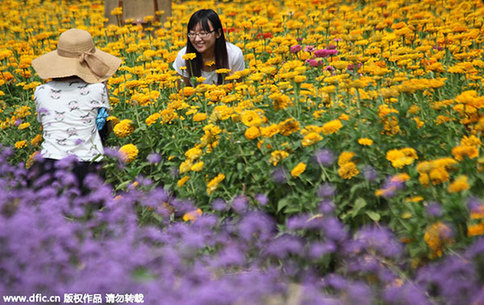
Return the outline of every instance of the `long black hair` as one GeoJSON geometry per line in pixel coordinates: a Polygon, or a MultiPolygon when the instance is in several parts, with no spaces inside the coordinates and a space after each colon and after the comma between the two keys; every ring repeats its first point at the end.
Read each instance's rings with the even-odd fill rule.
{"type": "MultiPolygon", "coordinates": [[[[225,37],[221,21],[219,17],[215,11],[211,9],[202,9],[197,11],[191,16],[187,26],[187,33],[189,33],[199,22],[203,30],[210,32],[209,20],[216,34],[220,33],[220,37],[216,38],[214,49],[215,55],[215,69],[229,68],[228,61],[228,56],[225,37]]],[[[196,58],[191,61],[191,67],[193,70],[193,76],[191,70],[187,69],[190,77],[195,76],[200,78],[203,65],[202,55],[196,50],[187,35],[187,44],[186,53],[196,53],[196,58]]],[[[222,84],[223,80],[223,74],[218,74],[217,84],[222,84]]],[[[186,68],[190,67],[190,63],[186,59],[186,68]]]]}

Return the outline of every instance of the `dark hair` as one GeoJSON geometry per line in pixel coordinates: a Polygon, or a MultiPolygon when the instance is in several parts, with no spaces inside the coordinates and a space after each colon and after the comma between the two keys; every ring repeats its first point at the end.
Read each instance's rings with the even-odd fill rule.
{"type": "MultiPolygon", "coordinates": [[[[228,61],[228,56],[225,37],[221,21],[219,17],[215,11],[211,9],[202,9],[197,11],[191,16],[187,26],[187,34],[200,22],[202,29],[208,32],[210,31],[209,20],[213,28],[216,33],[220,32],[220,37],[216,38],[214,49],[215,55],[215,65],[216,69],[229,68],[228,61]]],[[[189,77],[195,76],[200,78],[203,64],[202,55],[196,50],[187,35],[187,44],[186,53],[196,53],[196,58],[191,61],[191,67],[193,70],[193,74],[188,68],[189,77]]],[[[217,83],[220,84],[223,82],[223,74],[218,75],[217,83]]],[[[186,68],[190,67],[188,60],[186,60],[186,68]]]]}

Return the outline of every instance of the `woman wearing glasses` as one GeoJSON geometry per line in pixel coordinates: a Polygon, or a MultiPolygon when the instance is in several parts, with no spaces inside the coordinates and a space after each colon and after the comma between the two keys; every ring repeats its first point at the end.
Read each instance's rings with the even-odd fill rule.
{"type": "Polygon", "coordinates": [[[203,77],[203,83],[210,84],[222,84],[223,80],[224,74],[217,74],[214,70],[226,68],[230,70],[229,74],[239,71],[244,70],[245,66],[243,54],[240,48],[226,40],[220,19],[216,12],[210,9],[201,9],[193,14],[190,19],[187,26],[187,46],[180,50],[173,64],[173,68],[183,77],[184,83],[188,86],[193,86],[197,83],[190,81],[195,77],[203,77]],[[187,53],[195,53],[196,57],[191,60],[182,58],[187,53]]]}

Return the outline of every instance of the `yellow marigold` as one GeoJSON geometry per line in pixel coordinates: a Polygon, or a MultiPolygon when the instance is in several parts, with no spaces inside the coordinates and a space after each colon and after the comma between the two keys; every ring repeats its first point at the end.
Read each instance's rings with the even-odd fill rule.
{"type": "Polygon", "coordinates": [[[451,236],[451,232],[450,228],[441,222],[437,222],[428,227],[424,235],[424,240],[428,246],[431,251],[431,258],[442,256],[442,252],[445,245],[454,242],[451,236]]]}
{"type": "Polygon", "coordinates": [[[355,154],[354,152],[343,151],[338,158],[338,165],[341,166],[351,161],[352,157],[353,158],[355,154]]]}
{"type": "Polygon", "coordinates": [[[196,220],[203,214],[201,209],[198,209],[193,211],[185,213],[182,218],[186,222],[190,221],[192,222],[196,220]]]}
{"type": "Polygon", "coordinates": [[[207,114],[205,113],[196,113],[193,117],[193,121],[197,122],[206,120],[207,118],[207,114]]]}
{"type": "Polygon", "coordinates": [[[218,175],[207,183],[207,194],[210,195],[216,190],[221,181],[222,181],[225,179],[225,175],[223,174],[218,174],[218,175]]]}
{"type": "Polygon", "coordinates": [[[24,140],[20,140],[22,141],[17,141],[15,144],[15,148],[18,149],[19,149],[23,148],[27,146],[27,142],[24,140]]]}
{"type": "Polygon", "coordinates": [[[124,119],[114,126],[113,131],[118,137],[123,138],[127,137],[128,136],[133,132],[135,128],[132,120],[126,119],[124,119]]]}
{"type": "Polygon", "coordinates": [[[181,89],[180,89],[179,93],[181,94],[179,95],[186,96],[184,97],[193,95],[196,91],[196,89],[192,87],[185,87],[181,89]]]}
{"type": "Polygon", "coordinates": [[[449,184],[448,189],[448,190],[450,193],[461,192],[470,188],[469,184],[468,183],[468,177],[464,175],[460,175],[451,183],[449,184]]]}
{"type": "Polygon", "coordinates": [[[263,120],[256,110],[247,110],[243,112],[241,116],[241,120],[243,124],[249,127],[254,126],[260,126],[263,122],[263,120]]]}
{"type": "Polygon", "coordinates": [[[333,120],[326,123],[322,126],[322,131],[324,135],[331,134],[333,134],[339,131],[343,126],[340,120],[336,119],[337,120],[333,120]]]}
{"type": "Polygon", "coordinates": [[[269,160],[273,165],[274,166],[275,166],[283,159],[284,159],[289,156],[289,153],[285,152],[287,151],[276,150],[271,153],[271,156],[269,160]]]}
{"type": "Polygon", "coordinates": [[[473,146],[464,145],[460,145],[454,147],[451,152],[455,159],[459,161],[463,161],[465,157],[471,158],[469,159],[477,158],[479,154],[478,149],[477,147],[473,146]]]}
{"type": "Polygon", "coordinates": [[[482,144],[481,140],[475,136],[474,135],[468,136],[470,137],[465,136],[461,139],[460,144],[463,146],[473,146],[479,148],[482,144]]]}
{"type": "Polygon", "coordinates": [[[302,162],[299,162],[291,171],[291,176],[294,178],[296,178],[302,173],[306,170],[306,164],[302,162]]]}
{"type": "Polygon", "coordinates": [[[359,174],[359,171],[355,163],[353,162],[347,162],[343,164],[342,164],[338,170],[338,172],[339,176],[343,179],[351,179],[355,176],[359,174]]]}
{"type": "Polygon", "coordinates": [[[272,137],[277,134],[279,133],[279,129],[278,125],[274,124],[272,124],[266,127],[262,127],[260,128],[261,134],[263,137],[268,138],[272,137]]]}
{"type": "Polygon", "coordinates": [[[19,129],[17,130],[22,130],[27,128],[30,127],[30,123],[26,122],[26,123],[19,124],[17,128],[19,129]]]}
{"type": "Polygon", "coordinates": [[[199,162],[198,162],[192,165],[190,169],[192,171],[198,172],[202,170],[203,170],[204,164],[204,163],[205,162],[201,161],[199,162]]]}
{"type": "Polygon", "coordinates": [[[292,118],[290,118],[278,124],[279,131],[283,136],[287,136],[293,133],[298,131],[300,129],[300,125],[299,122],[292,118]]]}
{"type": "Polygon", "coordinates": [[[473,224],[468,226],[467,230],[467,234],[469,237],[476,236],[484,235],[484,225],[483,223],[479,223],[477,224],[473,224]]]}
{"type": "Polygon", "coordinates": [[[428,174],[427,173],[423,173],[419,175],[419,181],[421,185],[422,183],[422,185],[427,187],[428,185],[429,187],[430,182],[430,178],[428,174]]]}
{"type": "Polygon", "coordinates": [[[192,60],[196,58],[196,53],[187,53],[183,55],[182,58],[182,59],[187,60],[192,60]]]}
{"type": "Polygon", "coordinates": [[[155,123],[156,123],[157,120],[161,117],[160,113],[153,113],[155,114],[151,114],[145,121],[148,126],[150,126],[155,123]]]}
{"type": "Polygon", "coordinates": [[[137,157],[139,152],[137,147],[133,144],[125,144],[127,145],[123,145],[119,150],[122,160],[127,163],[134,161],[137,157]]]}
{"type": "Polygon", "coordinates": [[[449,175],[445,168],[441,167],[437,167],[439,168],[435,168],[430,171],[429,176],[430,179],[434,185],[439,184],[445,182],[449,180],[449,175]]]}
{"type": "Polygon", "coordinates": [[[185,152],[185,155],[188,159],[193,161],[194,160],[198,158],[202,155],[202,150],[197,146],[190,149],[185,152]]]}
{"type": "Polygon", "coordinates": [[[386,154],[386,159],[390,161],[391,162],[393,167],[397,168],[401,168],[407,165],[408,165],[412,164],[417,157],[415,150],[410,148],[406,148],[398,150],[396,149],[389,150],[386,154]]]}
{"type": "Polygon", "coordinates": [[[372,140],[368,138],[361,138],[357,140],[360,145],[367,146],[371,146],[373,144],[373,140],[372,140]]]}
{"type": "Polygon", "coordinates": [[[183,174],[191,170],[192,164],[193,166],[192,160],[188,159],[187,159],[180,164],[179,169],[179,173],[182,174],[183,174]]]}
{"type": "Polygon", "coordinates": [[[244,134],[245,136],[248,140],[252,140],[260,136],[260,132],[259,128],[255,126],[251,126],[246,130],[244,134]]]}
{"type": "Polygon", "coordinates": [[[25,164],[25,167],[28,169],[32,166],[35,161],[35,157],[41,152],[38,151],[36,151],[32,153],[29,157],[25,164]]]}
{"type": "Polygon", "coordinates": [[[177,181],[177,185],[179,188],[183,186],[190,178],[189,176],[185,176],[183,177],[177,181]]]}
{"type": "Polygon", "coordinates": [[[31,145],[34,146],[36,146],[42,141],[43,137],[41,134],[37,134],[31,141],[31,145]]]}
{"type": "Polygon", "coordinates": [[[315,132],[309,132],[309,133],[304,136],[304,137],[301,141],[303,147],[306,147],[318,142],[322,140],[323,138],[322,136],[315,132]]]}
{"type": "Polygon", "coordinates": [[[227,74],[231,72],[231,69],[224,68],[220,68],[222,69],[218,69],[214,71],[218,74],[227,74]]]}

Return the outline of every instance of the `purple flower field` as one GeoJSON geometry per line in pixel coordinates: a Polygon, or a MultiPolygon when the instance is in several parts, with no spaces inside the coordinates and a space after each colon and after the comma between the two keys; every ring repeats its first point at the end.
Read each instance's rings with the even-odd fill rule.
{"type": "MultiPolygon", "coordinates": [[[[223,213],[224,217],[206,213],[192,221],[185,222],[180,218],[185,212],[194,210],[194,203],[178,200],[161,187],[146,192],[139,188],[130,188],[125,192],[115,194],[112,188],[93,176],[87,178],[88,194],[83,196],[72,184],[74,180],[68,170],[58,170],[58,182],[43,185],[42,178],[28,187],[28,173],[22,164],[12,165],[7,162],[13,151],[9,148],[2,148],[0,155],[0,295],[31,295],[37,293],[61,296],[65,293],[144,294],[144,304],[195,304],[199,305],[236,304],[423,304],[484,304],[484,239],[479,239],[460,253],[449,254],[421,268],[413,268],[403,245],[386,227],[366,226],[353,233],[333,214],[334,206],[330,199],[322,199],[319,214],[298,214],[289,218],[283,227],[266,214],[251,207],[242,195],[230,202],[218,201],[216,210],[234,210],[231,214],[223,213]]],[[[322,186],[322,195],[334,192],[330,186],[322,186]]],[[[64,168],[70,168],[67,160],[64,168]]]]}

